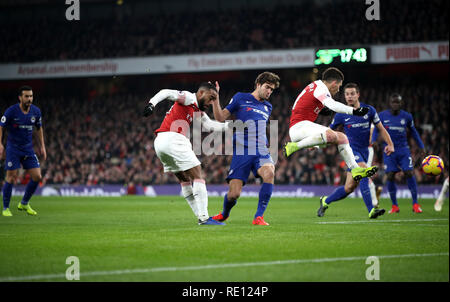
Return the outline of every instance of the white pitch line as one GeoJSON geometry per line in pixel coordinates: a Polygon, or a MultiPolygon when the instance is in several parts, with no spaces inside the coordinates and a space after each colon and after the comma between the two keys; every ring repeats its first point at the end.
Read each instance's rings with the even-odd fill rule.
{"type": "Polygon", "coordinates": [[[389,220],[372,220],[352,221],[332,221],[316,222],[316,224],[348,224],[369,223],[380,223],[401,222],[414,222],[435,221],[448,221],[448,218],[444,218],[440,219],[409,219],[389,220]]]}
{"type": "MultiPolygon", "coordinates": [[[[227,264],[217,264],[197,266],[173,267],[148,268],[106,271],[95,271],[82,273],[80,271],[80,279],[87,276],[98,276],[119,275],[143,273],[172,272],[177,271],[201,270],[210,269],[238,268],[256,266],[284,265],[289,264],[319,263],[343,261],[347,261],[366,260],[368,256],[358,256],[354,257],[321,258],[315,259],[305,259],[283,260],[263,262],[231,263],[227,264]]],[[[0,282],[20,281],[24,281],[46,279],[65,278],[65,274],[49,274],[45,275],[16,276],[8,277],[1,277],[0,282]]],[[[450,256],[448,252],[444,253],[411,254],[387,255],[375,256],[381,259],[397,258],[420,257],[450,256]]]]}

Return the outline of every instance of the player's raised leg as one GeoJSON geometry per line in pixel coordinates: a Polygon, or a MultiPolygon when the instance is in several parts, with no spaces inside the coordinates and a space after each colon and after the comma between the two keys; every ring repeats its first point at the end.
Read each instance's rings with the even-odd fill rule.
{"type": "Polygon", "coordinates": [[[332,145],[336,145],[340,154],[344,160],[348,168],[351,169],[352,176],[357,182],[363,178],[372,176],[377,172],[378,168],[374,166],[366,168],[360,167],[357,164],[353,153],[350,147],[347,136],[343,133],[334,131],[321,125],[308,121],[302,121],[290,128],[289,133],[292,142],[287,143],[284,147],[284,154],[288,157],[293,153],[301,149],[317,146],[332,145]]]}

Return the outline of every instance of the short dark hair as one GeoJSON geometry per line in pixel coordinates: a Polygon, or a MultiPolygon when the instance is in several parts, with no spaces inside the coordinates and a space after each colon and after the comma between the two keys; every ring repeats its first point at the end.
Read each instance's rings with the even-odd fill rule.
{"type": "Polygon", "coordinates": [[[280,77],[274,73],[266,71],[258,75],[255,81],[255,89],[257,85],[258,84],[262,85],[266,83],[274,84],[276,89],[277,88],[278,88],[280,84],[280,77]]]}
{"type": "Polygon", "coordinates": [[[209,89],[213,90],[217,92],[217,90],[215,86],[216,85],[214,85],[210,82],[202,82],[199,87],[198,89],[201,90],[199,89],[204,89],[209,90],[209,89]]]}
{"type": "Polygon", "coordinates": [[[344,76],[342,72],[338,69],[334,67],[329,67],[331,68],[327,68],[322,74],[322,80],[325,81],[329,82],[336,81],[340,82],[344,80],[344,76]]]}
{"type": "Polygon", "coordinates": [[[395,92],[393,93],[391,93],[390,98],[390,99],[399,98],[400,98],[401,101],[402,99],[402,98],[400,94],[395,92]]]}
{"type": "Polygon", "coordinates": [[[360,91],[359,86],[355,83],[347,83],[344,87],[344,92],[345,90],[345,89],[350,88],[355,88],[358,93],[360,93],[360,91]]]}
{"type": "Polygon", "coordinates": [[[22,96],[24,90],[25,91],[29,91],[33,89],[29,86],[25,85],[23,86],[21,86],[18,91],[18,96],[22,96]]]}

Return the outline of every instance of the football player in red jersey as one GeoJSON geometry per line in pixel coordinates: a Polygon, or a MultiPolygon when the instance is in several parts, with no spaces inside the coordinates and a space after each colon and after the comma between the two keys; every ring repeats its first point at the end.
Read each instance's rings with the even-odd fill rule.
{"type": "Polygon", "coordinates": [[[298,96],[292,108],[289,133],[291,141],[284,146],[284,153],[286,157],[299,150],[305,148],[309,148],[317,146],[322,147],[330,144],[337,145],[338,150],[351,172],[354,180],[358,181],[365,177],[369,177],[374,175],[378,168],[374,166],[366,168],[359,167],[355,160],[354,155],[350,147],[348,139],[344,133],[331,130],[330,128],[314,123],[320,111],[326,107],[335,112],[361,116],[367,115],[368,111],[367,107],[354,108],[335,101],[332,97],[336,95],[344,80],[344,76],[340,70],[331,66],[323,72],[322,79],[309,84],[298,96]]]}
{"type": "Polygon", "coordinates": [[[164,167],[164,172],[173,172],[180,182],[183,196],[186,199],[197,218],[200,225],[225,225],[213,219],[208,215],[208,198],[205,181],[202,175],[201,164],[194,152],[190,141],[186,136],[195,118],[200,118],[204,127],[216,131],[224,131],[227,127],[227,123],[221,123],[211,120],[203,111],[219,98],[217,88],[210,83],[205,82],[200,85],[196,93],[166,89],[159,91],[155,96],[150,99],[149,103],[144,110],[144,116],[148,116],[153,113],[154,107],[160,102],[164,100],[170,100],[175,102],[166,115],[160,127],[155,131],[156,137],[154,141],[154,146],[156,154],[161,161],[164,167]]]}

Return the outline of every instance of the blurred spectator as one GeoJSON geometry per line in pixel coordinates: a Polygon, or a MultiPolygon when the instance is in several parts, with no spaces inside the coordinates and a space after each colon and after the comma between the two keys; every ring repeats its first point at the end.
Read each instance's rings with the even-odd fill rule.
{"type": "MultiPolygon", "coordinates": [[[[212,11],[180,13],[179,14],[163,12],[155,14],[149,8],[147,16],[141,8],[139,14],[107,14],[102,18],[95,18],[85,13],[79,22],[70,22],[45,13],[45,6],[35,8],[25,23],[21,8],[10,14],[5,14],[5,20],[0,20],[0,34],[3,46],[0,55],[0,62],[26,62],[52,60],[63,60],[182,54],[299,48],[308,47],[379,44],[426,41],[448,40],[447,12],[450,4],[444,0],[412,0],[407,2],[399,0],[382,1],[380,8],[381,21],[367,21],[364,14],[368,6],[362,0],[342,0],[323,3],[319,1],[300,1],[296,4],[258,7],[224,11],[218,8],[212,11]]],[[[128,2],[131,10],[139,10],[138,6],[128,2]]],[[[83,6],[90,7],[88,3],[83,6]]]]}
{"type": "MultiPolygon", "coordinates": [[[[137,185],[178,183],[174,174],[163,173],[163,168],[153,149],[154,131],[159,127],[165,113],[173,105],[169,101],[160,103],[151,118],[143,118],[141,110],[143,105],[148,98],[148,94],[136,93],[116,93],[112,95],[99,94],[93,97],[70,96],[58,97],[43,97],[36,93],[36,103],[43,111],[43,122],[46,139],[48,159],[42,163],[43,183],[54,184],[82,184],[91,185],[114,184],[132,184],[137,185]]],[[[388,95],[394,91],[400,93],[405,101],[404,110],[412,112],[416,126],[426,147],[427,153],[439,155],[447,166],[449,162],[449,144],[447,123],[449,108],[449,91],[445,82],[417,82],[409,80],[408,82],[376,83],[361,90],[361,100],[374,106],[379,112],[388,108],[388,95]]],[[[343,183],[345,179],[346,167],[336,149],[332,147],[322,149],[304,150],[295,153],[287,160],[282,154],[281,147],[288,138],[288,122],[293,101],[300,91],[296,88],[284,87],[275,92],[271,101],[274,109],[271,119],[278,120],[278,160],[276,164],[276,184],[319,184],[338,185],[343,183]]],[[[199,156],[207,183],[224,184],[232,156],[206,155],[199,156]]],[[[422,159],[418,157],[418,149],[412,139],[410,142],[412,156],[415,161],[415,173],[419,184],[440,183],[448,173],[436,178],[429,178],[420,172],[420,163],[422,159]]],[[[222,85],[221,96],[222,106],[228,103],[235,91],[245,91],[245,82],[242,87],[231,85],[233,92],[229,85],[222,85]]],[[[385,182],[385,176],[382,166],[382,151],[380,147],[374,154],[374,164],[382,167],[375,177],[375,183],[385,182]]],[[[0,99],[0,109],[3,113],[15,101],[0,99]]],[[[333,116],[320,116],[318,122],[324,125],[329,125],[333,116]]],[[[26,182],[27,178],[20,169],[19,183],[26,182]]],[[[248,183],[256,183],[255,179],[252,175],[248,183]]],[[[402,173],[398,173],[397,177],[402,180],[402,173]]],[[[202,133],[204,138],[209,133],[202,133]]]]}

